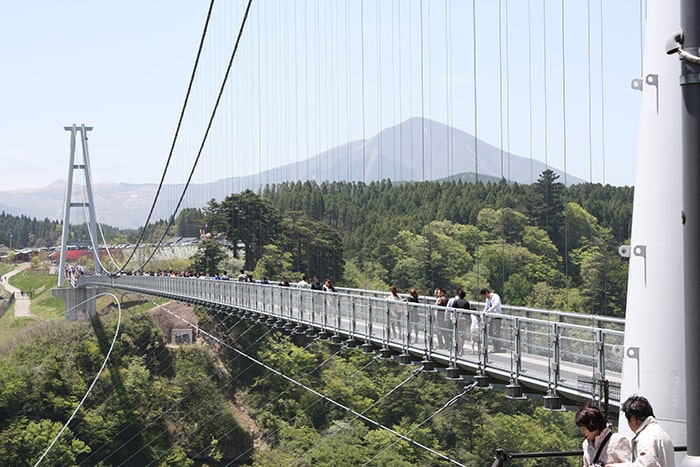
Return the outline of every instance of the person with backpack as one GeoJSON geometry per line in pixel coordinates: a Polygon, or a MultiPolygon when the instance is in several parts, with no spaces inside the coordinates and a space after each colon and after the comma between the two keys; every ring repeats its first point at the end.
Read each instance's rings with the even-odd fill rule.
{"type": "Polygon", "coordinates": [[[446,313],[446,322],[447,318],[458,325],[455,327],[457,335],[455,337],[457,344],[457,354],[462,356],[466,334],[466,330],[464,325],[466,322],[465,317],[461,315],[462,312],[455,310],[470,310],[470,303],[465,298],[466,295],[463,289],[459,288],[455,290],[455,296],[448,301],[446,313]]]}

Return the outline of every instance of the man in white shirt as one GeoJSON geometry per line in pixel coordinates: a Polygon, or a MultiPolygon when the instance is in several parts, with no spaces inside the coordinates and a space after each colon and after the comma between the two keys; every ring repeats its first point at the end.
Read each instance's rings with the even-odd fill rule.
{"type": "MultiPolygon", "coordinates": [[[[496,293],[490,291],[486,288],[482,288],[480,293],[485,300],[485,306],[484,311],[486,314],[497,315],[501,315],[502,311],[500,296],[496,293]]],[[[494,348],[493,352],[499,352],[501,344],[501,320],[499,316],[492,316],[489,323],[490,327],[492,340],[494,348]]]]}
{"type": "Polygon", "coordinates": [[[631,441],[632,451],[632,462],[607,464],[614,467],[637,467],[650,466],[675,467],[674,446],[669,436],[658,423],[655,418],[652,407],[647,399],[642,396],[633,395],[622,404],[621,409],[625,416],[629,426],[635,434],[631,441]]]}

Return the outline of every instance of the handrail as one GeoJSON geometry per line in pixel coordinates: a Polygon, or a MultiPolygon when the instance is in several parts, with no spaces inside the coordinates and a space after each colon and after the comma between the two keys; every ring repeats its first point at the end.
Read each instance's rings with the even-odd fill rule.
{"type": "MultiPolygon", "coordinates": [[[[540,452],[520,453],[508,453],[503,449],[496,449],[496,455],[493,463],[490,467],[501,467],[505,466],[506,462],[512,459],[537,458],[565,457],[582,456],[584,451],[559,451],[561,452],[553,451],[540,452]]],[[[687,446],[674,446],[674,452],[687,452],[687,446]]]]}
{"type": "MultiPolygon", "coordinates": [[[[292,323],[291,330],[334,336],[336,342],[359,342],[367,352],[382,348],[383,355],[401,354],[403,361],[431,361],[448,368],[450,375],[458,377],[463,373],[486,375],[494,380],[583,401],[592,399],[601,400],[609,387],[620,388],[624,329],[617,320],[592,320],[589,316],[539,310],[523,316],[523,308],[504,308],[502,315],[486,314],[482,311],[451,309],[430,304],[387,300],[384,293],[364,291],[355,295],[352,289],[342,289],[335,293],[302,288],[226,280],[219,280],[157,276],[126,276],[82,276],[77,286],[99,285],[149,294],[202,306],[216,312],[233,312],[244,311],[267,317],[270,323],[292,323]],[[480,330],[472,336],[469,324],[474,315],[480,330]]],[[[619,393],[610,392],[610,405],[619,405],[619,393]]]]}

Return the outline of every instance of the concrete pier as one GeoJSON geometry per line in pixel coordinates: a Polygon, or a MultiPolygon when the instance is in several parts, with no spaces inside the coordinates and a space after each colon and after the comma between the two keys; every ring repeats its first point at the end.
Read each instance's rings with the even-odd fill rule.
{"type": "Polygon", "coordinates": [[[108,292],[108,288],[96,287],[81,287],[79,288],[55,288],[51,289],[52,296],[63,299],[65,303],[64,316],[65,320],[70,321],[78,321],[87,320],[96,313],[96,303],[95,296],[108,292]]]}

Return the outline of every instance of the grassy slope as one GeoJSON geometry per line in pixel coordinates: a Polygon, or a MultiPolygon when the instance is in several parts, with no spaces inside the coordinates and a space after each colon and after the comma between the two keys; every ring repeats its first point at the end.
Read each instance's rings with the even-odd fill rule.
{"type": "MultiPolygon", "coordinates": [[[[51,296],[50,288],[56,287],[57,276],[50,274],[44,269],[32,269],[15,275],[9,280],[10,284],[22,290],[31,291],[31,317],[14,318],[14,305],[0,320],[0,345],[20,336],[33,327],[50,320],[63,319],[64,304],[62,300],[51,296]]],[[[0,274],[5,274],[15,268],[3,263],[0,267],[0,274]]]]}

